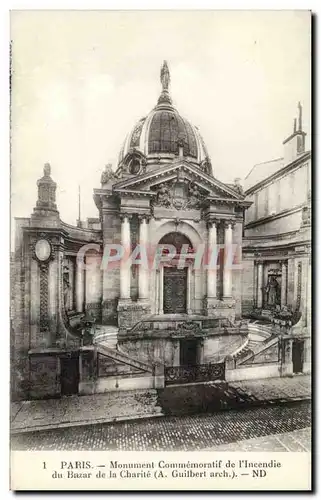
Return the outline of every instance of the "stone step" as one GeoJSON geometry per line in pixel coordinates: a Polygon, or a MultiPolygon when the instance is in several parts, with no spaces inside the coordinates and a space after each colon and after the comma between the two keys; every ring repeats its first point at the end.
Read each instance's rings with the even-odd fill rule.
{"type": "Polygon", "coordinates": [[[95,337],[95,341],[93,341],[97,344],[104,345],[112,349],[116,349],[117,344],[118,340],[117,336],[113,335],[109,335],[103,334],[103,335],[95,337]]]}
{"type": "Polygon", "coordinates": [[[94,343],[99,343],[104,344],[108,347],[114,349],[116,348],[118,340],[118,330],[119,330],[117,326],[109,325],[97,325],[96,330],[96,332],[94,338],[94,343]]]}
{"type": "Polygon", "coordinates": [[[133,358],[126,353],[118,349],[113,348],[109,347],[106,343],[96,341],[95,344],[99,353],[103,355],[111,358],[115,360],[120,363],[124,363],[126,365],[131,366],[140,370],[144,372],[153,372],[153,366],[147,363],[137,359],[133,358]]]}

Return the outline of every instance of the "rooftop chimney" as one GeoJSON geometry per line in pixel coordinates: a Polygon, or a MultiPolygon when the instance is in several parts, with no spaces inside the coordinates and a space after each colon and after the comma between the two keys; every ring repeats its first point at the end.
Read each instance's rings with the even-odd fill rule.
{"type": "Polygon", "coordinates": [[[302,106],[300,102],[298,104],[298,118],[294,119],[293,133],[283,142],[284,148],[284,161],[285,165],[286,165],[292,162],[299,156],[305,152],[305,139],[306,133],[302,129],[302,106]]]}

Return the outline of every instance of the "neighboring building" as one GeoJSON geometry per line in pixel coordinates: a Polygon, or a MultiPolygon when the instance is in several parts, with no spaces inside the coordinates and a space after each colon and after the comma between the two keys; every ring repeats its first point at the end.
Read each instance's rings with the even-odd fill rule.
{"type": "MultiPolygon", "coordinates": [[[[272,312],[281,300],[302,310],[305,270],[309,259],[307,247],[308,216],[300,228],[283,231],[277,216],[268,216],[272,209],[266,201],[266,215],[261,214],[261,197],[255,202],[256,192],[287,172],[289,165],[270,175],[268,180],[255,180],[244,194],[237,180],[233,185],[222,183],[214,177],[211,162],[198,129],[180,115],[174,107],[168,90],[170,76],[165,62],[161,70],[162,91],[155,108],[132,129],[122,146],[116,171],[108,165],[102,174],[100,188],[94,190],[94,199],[100,216],[72,226],[61,221],[55,199],[56,185],[52,179],[50,165],[45,164],[43,177],[38,181],[38,201],[31,217],[16,219],[16,230],[14,286],[15,308],[13,317],[14,373],[12,387],[15,398],[49,397],[77,393],[82,394],[119,389],[164,387],[164,383],[247,378],[292,373],[292,362],[288,355],[279,360],[279,350],[288,352],[288,343],[282,332],[276,335],[270,324],[251,338],[251,329],[242,319],[243,312],[251,314],[255,308],[262,310],[266,300],[262,287],[268,274],[278,281],[283,272],[284,248],[289,246],[286,300],[284,287],[279,301],[279,285],[270,282],[267,309],[272,312]],[[105,268],[106,256],[102,250],[120,244],[129,255],[139,245],[147,249],[148,269],[123,260],[105,268]],[[226,248],[219,255],[218,269],[207,268],[207,250],[201,266],[195,265],[200,249],[215,250],[219,244],[226,248]],[[157,245],[171,245],[177,256],[171,259],[165,254],[158,266],[151,265],[157,245]],[[86,244],[85,270],[77,257],[86,244]],[[237,249],[232,267],[227,254],[232,247],[237,249]],[[245,225],[245,245],[243,241],[244,214],[250,206],[245,225]],[[274,263],[270,266],[272,242],[275,247],[274,263]],[[291,255],[305,245],[298,259],[291,255]],[[274,221],[278,224],[274,230],[267,225],[274,221]],[[278,246],[278,238],[285,242],[282,249],[278,246]],[[242,246],[245,267],[242,271],[242,246]],[[254,288],[258,280],[260,293],[254,288]]],[[[304,149],[304,134],[299,127],[287,142],[289,146],[295,141],[304,149]]],[[[295,223],[296,211],[277,204],[275,209],[295,223]]],[[[300,149],[300,156],[290,164],[289,172],[296,169],[296,163],[308,162],[309,156],[300,149]]],[[[308,215],[307,197],[298,209],[308,215]]],[[[256,174],[256,166],[248,179],[256,174]]]]}
{"type": "Polygon", "coordinates": [[[245,179],[245,189],[246,199],[252,202],[251,207],[246,211],[243,244],[243,263],[244,271],[242,283],[242,306],[243,314],[250,313],[262,314],[270,317],[290,314],[294,314],[301,319],[292,330],[296,338],[290,343],[293,359],[293,372],[307,371],[310,367],[311,305],[311,151],[305,151],[305,133],[302,127],[302,108],[299,102],[299,118],[295,119],[293,132],[284,142],[284,158],[280,158],[263,163],[254,166],[245,179]]]}

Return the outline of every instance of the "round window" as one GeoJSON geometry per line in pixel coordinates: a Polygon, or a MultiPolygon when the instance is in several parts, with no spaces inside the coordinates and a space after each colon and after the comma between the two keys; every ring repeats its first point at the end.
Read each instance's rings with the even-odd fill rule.
{"type": "Polygon", "coordinates": [[[138,159],[133,159],[131,162],[130,166],[130,170],[129,168],[131,174],[135,175],[139,173],[141,165],[138,159]]]}
{"type": "Polygon", "coordinates": [[[45,261],[49,259],[51,252],[51,246],[47,239],[40,239],[42,240],[38,240],[35,246],[35,252],[36,256],[39,261],[45,261]]]}

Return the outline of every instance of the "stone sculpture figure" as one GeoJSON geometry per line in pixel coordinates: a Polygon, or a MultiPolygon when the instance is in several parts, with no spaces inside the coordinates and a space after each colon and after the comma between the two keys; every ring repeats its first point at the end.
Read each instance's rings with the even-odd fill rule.
{"type": "Polygon", "coordinates": [[[102,172],[101,179],[101,184],[105,184],[110,180],[112,180],[116,178],[114,171],[112,169],[112,164],[107,164],[105,167],[104,171],[102,172]]]}
{"type": "Polygon", "coordinates": [[[171,197],[168,188],[163,184],[161,185],[160,185],[157,196],[157,200],[158,204],[164,206],[164,207],[168,207],[171,206],[171,197]]]}
{"type": "Polygon", "coordinates": [[[268,306],[275,307],[279,302],[279,291],[280,287],[278,282],[275,276],[269,276],[267,285],[265,289],[265,291],[267,294],[267,302],[268,306]]]}
{"type": "Polygon", "coordinates": [[[161,69],[161,81],[163,89],[164,90],[168,90],[170,81],[170,75],[168,66],[166,61],[165,60],[161,69]]]}

